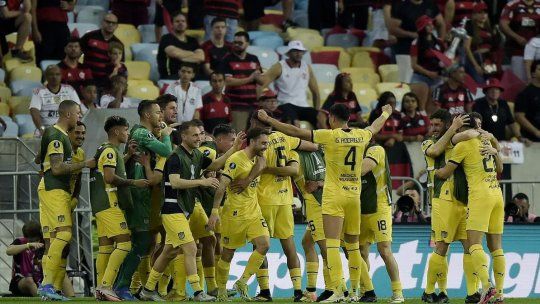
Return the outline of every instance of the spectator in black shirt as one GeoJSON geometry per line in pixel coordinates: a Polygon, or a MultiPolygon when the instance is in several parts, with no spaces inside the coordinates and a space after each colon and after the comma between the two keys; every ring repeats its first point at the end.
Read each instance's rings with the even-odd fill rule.
{"type": "Polygon", "coordinates": [[[267,111],[267,113],[271,113],[272,117],[281,122],[289,123],[293,123],[291,116],[287,112],[283,110],[281,106],[278,106],[277,94],[271,90],[267,88],[261,95],[258,99],[259,103],[259,109],[263,109],[267,111]]]}
{"type": "MultiPolygon", "coordinates": [[[[506,135],[506,127],[509,126],[511,131],[512,137],[515,137],[519,140],[523,140],[522,139],[518,124],[515,122],[507,102],[499,97],[504,89],[497,78],[492,78],[487,81],[483,88],[484,95],[486,96],[476,100],[473,109],[474,112],[478,112],[483,118],[482,128],[494,135],[498,141],[510,139],[506,135]]],[[[529,143],[528,139],[523,139],[524,142],[529,143]]]]}
{"type": "Polygon", "coordinates": [[[409,92],[404,95],[402,99],[401,120],[401,124],[403,128],[403,137],[404,141],[415,141],[422,142],[429,131],[430,123],[429,118],[420,111],[418,106],[419,102],[418,98],[415,93],[409,92]]]}
{"type": "Polygon", "coordinates": [[[319,124],[325,128],[328,128],[328,111],[333,105],[338,103],[343,104],[350,110],[350,122],[355,121],[361,123],[363,122],[362,111],[355,94],[353,91],[353,84],[350,75],[347,73],[341,73],[336,76],[334,88],[333,92],[328,97],[322,106],[322,110],[319,114],[319,124]]]}
{"type": "Polygon", "coordinates": [[[173,26],[173,32],[163,36],[160,41],[157,55],[158,69],[161,79],[176,79],[182,62],[186,62],[198,64],[204,62],[204,53],[196,39],[186,35],[187,25],[187,20],[185,15],[179,12],[172,16],[173,26]]]}
{"type": "Polygon", "coordinates": [[[530,84],[521,92],[517,95],[514,113],[515,111],[516,120],[521,127],[523,136],[533,141],[540,141],[540,61],[534,61],[531,67],[531,74],[532,78],[530,84]]]}

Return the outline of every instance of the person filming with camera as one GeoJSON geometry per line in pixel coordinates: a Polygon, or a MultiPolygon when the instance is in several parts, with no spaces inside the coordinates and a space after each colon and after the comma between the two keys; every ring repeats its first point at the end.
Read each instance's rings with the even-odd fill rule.
{"type": "Polygon", "coordinates": [[[404,195],[397,200],[396,205],[397,208],[393,216],[394,220],[394,223],[428,223],[426,218],[427,216],[422,212],[420,204],[420,194],[417,188],[413,186],[408,188],[404,191],[404,195]]]}
{"type": "Polygon", "coordinates": [[[536,215],[529,212],[530,205],[528,196],[523,193],[518,193],[513,197],[511,202],[506,205],[505,210],[505,223],[529,223],[540,222],[540,218],[536,215]]]}

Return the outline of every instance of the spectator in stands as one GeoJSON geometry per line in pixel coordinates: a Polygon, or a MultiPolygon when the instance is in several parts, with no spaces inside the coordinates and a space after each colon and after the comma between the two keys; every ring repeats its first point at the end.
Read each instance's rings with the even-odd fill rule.
{"type": "Polygon", "coordinates": [[[530,84],[521,92],[517,95],[514,112],[516,120],[521,127],[522,133],[523,136],[533,141],[540,141],[540,61],[538,60],[532,63],[531,68],[531,72],[532,78],[530,84]]]}
{"type": "Polygon", "coordinates": [[[404,141],[414,142],[415,141],[422,142],[425,138],[429,131],[430,122],[429,118],[420,111],[418,106],[419,102],[418,97],[414,93],[410,92],[404,95],[402,99],[401,120],[401,124],[403,128],[403,137],[404,141]]]}
{"type": "MultiPolygon", "coordinates": [[[[529,41],[525,47],[524,52],[524,57],[525,69],[527,77],[527,82],[530,82],[532,80],[531,73],[531,69],[532,63],[536,60],[540,60],[540,32],[537,28],[537,36],[533,38],[529,41]]],[[[540,27],[540,21],[537,25],[537,27],[540,27]]]]}
{"type": "Polygon", "coordinates": [[[338,103],[346,105],[350,113],[349,121],[353,122],[354,121],[361,123],[363,123],[362,112],[356,96],[353,90],[353,85],[351,77],[348,73],[339,73],[336,77],[333,91],[327,98],[321,108],[322,112],[319,112],[319,125],[325,128],[329,128],[328,121],[328,111],[333,105],[338,103]]]}
{"type": "Polygon", "coordinates": [[[127,24],[131,24],[137,27],[140,25],[148,23],[148,6],[151,2],[148,0],[111,0],[111,9],[112,13],[116,15],[119,23],[127,24]]]}
{"type": "Polygon", "coordinates": [[[204,52],[205,58],[203,69],[206,76],[210,77],[211,74],[217,70],[220,64],[223,59],[230,51],[232,44],[224,40],[227,29],[227,24],[225,19],[221,17],[217,17],[212,19],[211,24],[212,30],[210,39],[204,42],[201,46],[204,52]]]}
{"type": "Polygon", "coordinates": [[[486,96],[476,100],[472,109],[475,112],[479,113],[482,117],[482,128],[487,131],[493,134],[498,141],[505,140],[514,137],[529,144],[529,140],[521,137],[521,133],[518,125],[514,120],[512,113],[506,101],[500,98],[501,94],[504,90],[498,79],[492,78],[487,81],[483,88],[484,95],[486,96]],[[506,127],[510,128],[511,137],[507,137],[506,127]]]}
{"type": "Polygon", "coordinates": [[[465,67],[468,74],[472,76],[477,83],[484,83],[489,77],[502,74],[501,66],[498,63],[497,57],[502,39],[501,35],[497,28],[493,29],[490,24],[487,12],[487,5],[483,2],[479,2],[474,5],[472,17],[467,23],[465,27],[467,31],[468,38],[463,43],[466,54],[466,62],[465,67]]]}
{"type": "Polygon", "coordinates": [[[474,5],[480,0],[436,0],[440,11],[443,14],[446,24],[450,25],[454,27],[460,27],[463,20],[466,18],[470,20],[473,13],[474,5]]]}
{"type": "Polygon", "coordinates": [[[97,88],[94,82],[90,80],[82,84],[80,92],[81,102],[80,109],[81,107],[81,114],[84,115],[90,109],[94,109],[101,108],[96,104],[97,100],[97,88]]]}
{"type": "Polygon", "coordinates": [[[282,110],[288,114],[296,126],[299,126],[299,121],[307,121],[315,128],[322,127],[317,121],[320,105],[320,99],[318,85],[311,66],[302,60],[306,50],[301,41],[290,41],[288,45],[288,49],[286,53],[287,58],[280,61],[271,66],[269,70],[262,75],[263,81],[261,85],[264,89],[273,81],[278,95],[278,101],[282,110]],[[306,92],[308,87],[313,97],[313,105],[309,105],[307,99],[306,92]]]}
{"type": "Polygon", "coordinates": [[[524,48],[530,39],[534,38],[538,33],[538,26],[540,22],[540,1],[534,0],[517,0],[508,2],[502,11],[499,23],[501,30],[506,36],[506,46],[511,56],[511,63],[512,71],[525,82],[527,80],[523,59],[524,48]]]}
{"type": "MultiPolygon", "coordinates": [[[[32,23],[32,16],[30,12],[31,6],[31,0],[2,0],[0,3],[0,35],[6,35],[16,31],[17,35],[17,39],[15,45],[11,50],[12,57],[17,58],[23,62],[29,62],[33,59],[31,55],[23,50],[23,46],[29,36],[32,23]]],[[[7,49],[2,51],[8,52],[7,49]]]]}
{"type": "Polygon", "coordinates": [[[256,109],[257,104],[257,85],[262,83],[261,71],[262,72],[260,63],[257,56],[247,53],[247,49],[250,40],[247,32],[236,32],[234,39],[233,46],[230,53],[224,57],[220,69],[220,71],[226,75],[226,94],[231,101],[232,126],[236,130],[244,130],[251,112],[256,109]]]}
{"type": "Polygon", "coordinates": [[[166,26],[163,12],[165,9],[169,15],[169,16],[175,12],[181,11],[183,2],[175,0],[156,0],[155,7],[155,14],[154,21],[155,29],[154,27],[155,35],[155,41],[158,42],[161,40],[163,26],[166,26]]]}
{"type": "Polygon", "coordinates": [[[413,83],[424,83],[432,89],[441,84],[442,80],[441,75],[442,68],[439,59],[436,55],[436,53],[443,53],[446,49],[445,43],[434,35],[433,30],[434,30],[433,21],[429,16],[423,15],[416,20],[416,26],[418,33],[418,38],[414,39],[410,47],[411,65],[414,72],[411,81],[413,83]]]}
{"type": "Polygon", "coordinates": [[[84,63],[91,69],[93,78],[96,80],[96,84],[100,93],[108,86],[107,64],[111,61],[109,55],[109,43],[113,42],[122,43],[114,34],[114,33],[118,26],[118,20],[116,15],[109,13],[104,16],[100,29],[86,33],[81,39],[81,45],[84,55],[84,63]]]}
{"type": "Polygon", "coordinates": [[[505,222],[510,223],[532,223],[540,221],[540,218],[536,215],[529,212],[530,205],[528,196],[523,193],[518,193],[512,198],[512,202],[506,205],[505,212],[506,210],[505,222]]]}
{"type": "Polygon", "coordinates": [[[269,89],[265,89],[261,94],[258,99],[259,105],[259,109],[264,109],[268,113],[275,119],[281,121],[281,122],[292,123],[292,120],[288,113],[282,110],[282,108],[278,105],[277,94],[273,91],[269,89]]]}
{"type": "MultiPolygon", "coordinates": [[[[240,4],[240,0],[204,0],[204,14],[205,40],[209,40],[213,29],[212,20],[217,17],[225,19],[227,26],[225,38],[225,41],[232,42],[234,38],[234,35],[237,31],[239,16],[240,4]]],[[[263,1],[244,1],[244,6],[246,2],[265,2],[263,1]]]]}
{"type": "Polygon", "coordinates": [[[401,113],[396,110],[396,100],[395,95],[391,92],[387,91],[382,93],[378,98],[378,102],[375,109],[370,113],[369,120],[370,125],[375,119],[381,115],[382,111],[382,107],[387,104],[391,105],[394,111],[386,121],[385,124],[379,133],[374,136],[375,140],[385,147],[389,148],[393,147],[396,142],[403,142],[403,129],[401,123],[401,113]]]}
{"type": "Polygon", "coordinates": [[[202,108],[200,112],[200,119],[204,122],[204,126],[207,133],[211,134],[214,129],[214,127],[220,124],[227,124],[231,122],[230,99],[224,94],[225,80],[225,76],[221,73],[217,72],[213,72],[210,77],[210,84],[213,89],[202,97],[202,108]]]}
{"type": "Polygon", "coordinates": [[[127,68],[123,62],[124,47],[122,43],[111,41],[109,44],[108,54],[110,61],[106,67],[107,74],[109,79],[117,75],[121,75],[127,78],[128,74],[127,68]]]}
{"type": "Polygon", "coordinates": [[[444,41],[446,34],[446,26],[442,16],[434,2],[431,0],[405,0],[403,1],[393,1],[391,8],[391,17],[388,26],[389,33],[397,37],[397,43],[394,47],[394,52],[396,55],[396,62],[399,67],[400,81],[409,83],[412,75],[410,52],[411,42],[418,37],[416,26],[416,21],[421,16],[426,15],[434,20],[439,38],[444,41]]]}
{"type": "Polygon", "coordinates": [[[448,77],[445,82],[436,88],[433,94],[434,111],[440,108],[446,109],[453,115],[461,114],[470,112],[474,101],[471,93],[464,85],[465,77],[466,73],[462,65],[454,64],[445,70],[446,77],[448,77]]]}
{"type": "Polygon", "coordinates": [[[335,26],[336,22],[336,1],[328,1],[312,0],[308,0],[308,18],[309,28],[314,29],[319,31],[326,28],[331,28],[335,26]]]}
{"type": "Polygon", "coordinates": [[[173,26],[173,32],[165,35],[160,39],[157,57],[158,69],[161,79],[177,79],[181,64],[185,62],[198,64],[204,62],[204,53],[196,39],[193,37],[186,35],[187,25],[187,20],[185,14],[178,12],[172,16],[173,26]]]}
{"type": "Polygon", "coordinates": [[[180,123],[196,119],[200,119],[200,111],[203,107],[201,90],[192,81],[195,76],[195,65],[190,63],[182,63],[179,72],[179,81],[175,82],[175,84],[168,87],[166,93],[176,97],[178,104],[178,114],[177,119],[180,123]]]}
{"type": "Polygon", "coordinates": [[[6,249],[6,255],[13,256],[12,277],[9,287],[10,292],[15,296],[28,296],[33,297],[37,296],[37,288],[43,278],[43,274],[41,262],[44,252],[44,243],[40,224],[34,221],[29,221],[22,227],[23,237],[15,239],[6,249]]]}
{"type": "Polygon", "coordinates": [[[57,1],[44,1],[32,0],[31,8],[32,18],[32,39],[35,45],[36,61],[38,64],[43,60],[55,59],[60,61],[64,56],[64,48],[68,43],[70,36],[70,32],[67,25],[68,21],[67,12],[73,11],[76,1],[67,1],[63,0],[57,1]]]}
{"type": "Polygon", "coordinates": [[[427,223],[427,216],[422,212],[420,204],[420,193],[417,187],[413,186],[405,190],[404,195],[400,198],[396,204],[398,207],[393,216],[394,220],[394,223],[427,223]],[[405,213],[404,210],[400,210],[401,206],[410,204],[411,199],[413,204],[413,208],[405,213]]]}
{"type": "Polygon", "coordinates": [[[126,97],[127,91],[128,86],[126,77],[122,75],[116,75],[110,78],[110,87],[107,93],[101,96],[100,103],[100,108],[135,108],[137,107],[129,97],[126,97]]]}
{"type": "Polygon", "coordinates": [[[370,10],[370,6],[374,10],[379,8],[383,3],[388,1],[358,0],[338,0],[338,24],[342,27],[346,29],[352,26],[353,28],[361,30],[367,30],[370,10]]]}
{"type": "Polygon", "coordinates": [[[59,116],[58,109],[60,103],[65,100],[72,100],[79,104],[80,104],[80,100],[75,90],[69,85],[65,84],[61,84],[61,69],[56,65],[51,65],[46,68],[44,75],[45,74],[46,85],[44,87],[35,89],[32,96],[29,108],[31,116],[37,130],[36,136],[37,135],[41,136],[46,127],[54,125],[57,121],[59,116]]]}
{"type": "Polygon", "coordinates": [[[79,38],[74,37],[69,40],[68,44],[64,47],[65,57],[58,65],[60,68],[62,75],[62,83],[69,84],[79,93],[81,92],[81,88],[84,83],[89,80],[93,79],[92,72],[86,65],[79,62],[79,60],[82,54],[80,42],[79,38]]]}

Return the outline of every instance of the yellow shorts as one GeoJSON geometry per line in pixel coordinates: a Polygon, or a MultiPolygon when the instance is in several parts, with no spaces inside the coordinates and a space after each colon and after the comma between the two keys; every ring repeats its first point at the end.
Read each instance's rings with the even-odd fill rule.
{"type": "Polygon", "coordinates": [[[116,207],[112,207],[105,210],[99,212],[95,214],[97,229],[97,233],[98,237],[105,237],[109,238],[120,235],[127,234],[131,234],[129,229],[123,212],[120,208],[116,207]]]}
{"type": "Polygon", "coordinates": [[[197,202],[194,207],[193,212],[189,219],[189,226],[193,236],[197,240],[206,237],[214,235],[214,232],[207,230],[208,218],[201,204],[197,202]]]}
{"type": "Polygon", "coordinates": [[[180,246],[194,241],[193,236],[189,227],[189,223],[187,219],[183,213],[177,213],[173,214],[162,214],[162,221],[166,232],[165,243],[171,245],[175,248],[180,246]]]}
{"type": "Polygon", "coordinates": [[[71,198],[71,194],[63,190],[57,189],[47,191],[39,188],[38,193],[40,212],[40,221],[43,233],[45,238],[50,238],[50,233],[55,231],[59,227],[72,226],[71,198]]]}
{"type": "Polygon", "coordinates": [[[494,197],[484,198],[480,200],[473,199],[469,199],[466,223],[466,229],[485,232],[491,234],[502,234],[504,229],[504,204],[502,195],[494,197]]]}
{"type": "Polygon", "coordinates": [[[307,228],[311,233],[311,235],[314,241],[317,242],[325,239],[322,216],[322,206],[313,198],[309,198],[305,197],[306,214],[306,218],[308,223],[307,228]]]}
{"type": "Polygon", "coordinates": [[[160,193],[161,189],[160,187],[153,187],[151,191],[151,204],[150,209],[149,226],[149,230],[153,232],[159,231],[162,226],[161,213],[161,200],[162,198],[160,193]]]}
{"type": "Polygon", "coordinates": [[[292,209],[292,205],[261,205],[261,211],[263,216],[268,226],[270,237],[280,239],[287,239],[293,236],[294,232],[294,221],[292,209]]]}
{"type": "Polygon", "coordinates": [[[392,212],[390,206],[378,206],[377,212],[372,214],[361,215],[361,230],[359,240],[361,244],[370,244],[384,242],[392,242],[392,212]]]}
{"type": "Polygon", "coordinates": [[[322,210],[322,214],[332,216],[344,218],[342,233],[350,235],[360,235],[360,220],[361,222],[360,213],[361,213],[360,206],[360,201],[359,197],[343,197],[339,198],[333,197],[325,197],[323,194],[322,210]]]}
{"type": "Polygon", "coordinates": [[[433,198],[432,201],[432,217],[431,221],[432,233],[432,239],[436,242],[444,242],[449,244],[455,241],[467,239],[466,228],[466,216],[467,210],[465,205],[459,202],[433,198]]]}
{"type": "Polygon", "coordinates": [[[245,246],[246,241],[250,241],[258,237],[265,236],[269,237],[268,225],[262,215],[260,215],[250,220],[239,220],[230,216],[224,216],[221,220],[221,243],[223,247],[230,249],[235,249],[245,246]]]}

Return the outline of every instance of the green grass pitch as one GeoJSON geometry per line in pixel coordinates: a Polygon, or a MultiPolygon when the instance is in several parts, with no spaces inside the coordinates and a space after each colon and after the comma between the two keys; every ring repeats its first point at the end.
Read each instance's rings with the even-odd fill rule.
{"type": "MultiPolygon", "coordinates": [[[[0,303],[38,303],[42,301],[38,298],[0,298],[0,303]]],[[[533,304],[540,303],[540,298],[534,299],[529,298],[527,299],[523,298],[519,299],[505,299],[505,304],[533,304]]],[[[76,298],[71,301],[78,304],[89,303],[96,303],[97,301],[92,298],[76,298]]],[[[419,299],[406,299],[405,303],[410,304],[419,304],[424,303],[419,299]]],[[[274,302],[281,303],[294,303],[289,299],[285,299],[281,298],[279,299],[274,299],[274,302]]],[[[451,303],[464,303],[463,299],[457,299],[459,298],[451,299],[451,303]]],[[[386,299],[379,299],[378,303],[386,303],[389,301],[386,299]]],[[[235,299],[231,302],[243,302],[238,299],[235,299]]],[[[163,303],[180,303],[178,302],[160,302],[163,303]]],[[[197,303],[195,302],[181,302],[184,303],[197,303]]]]}

